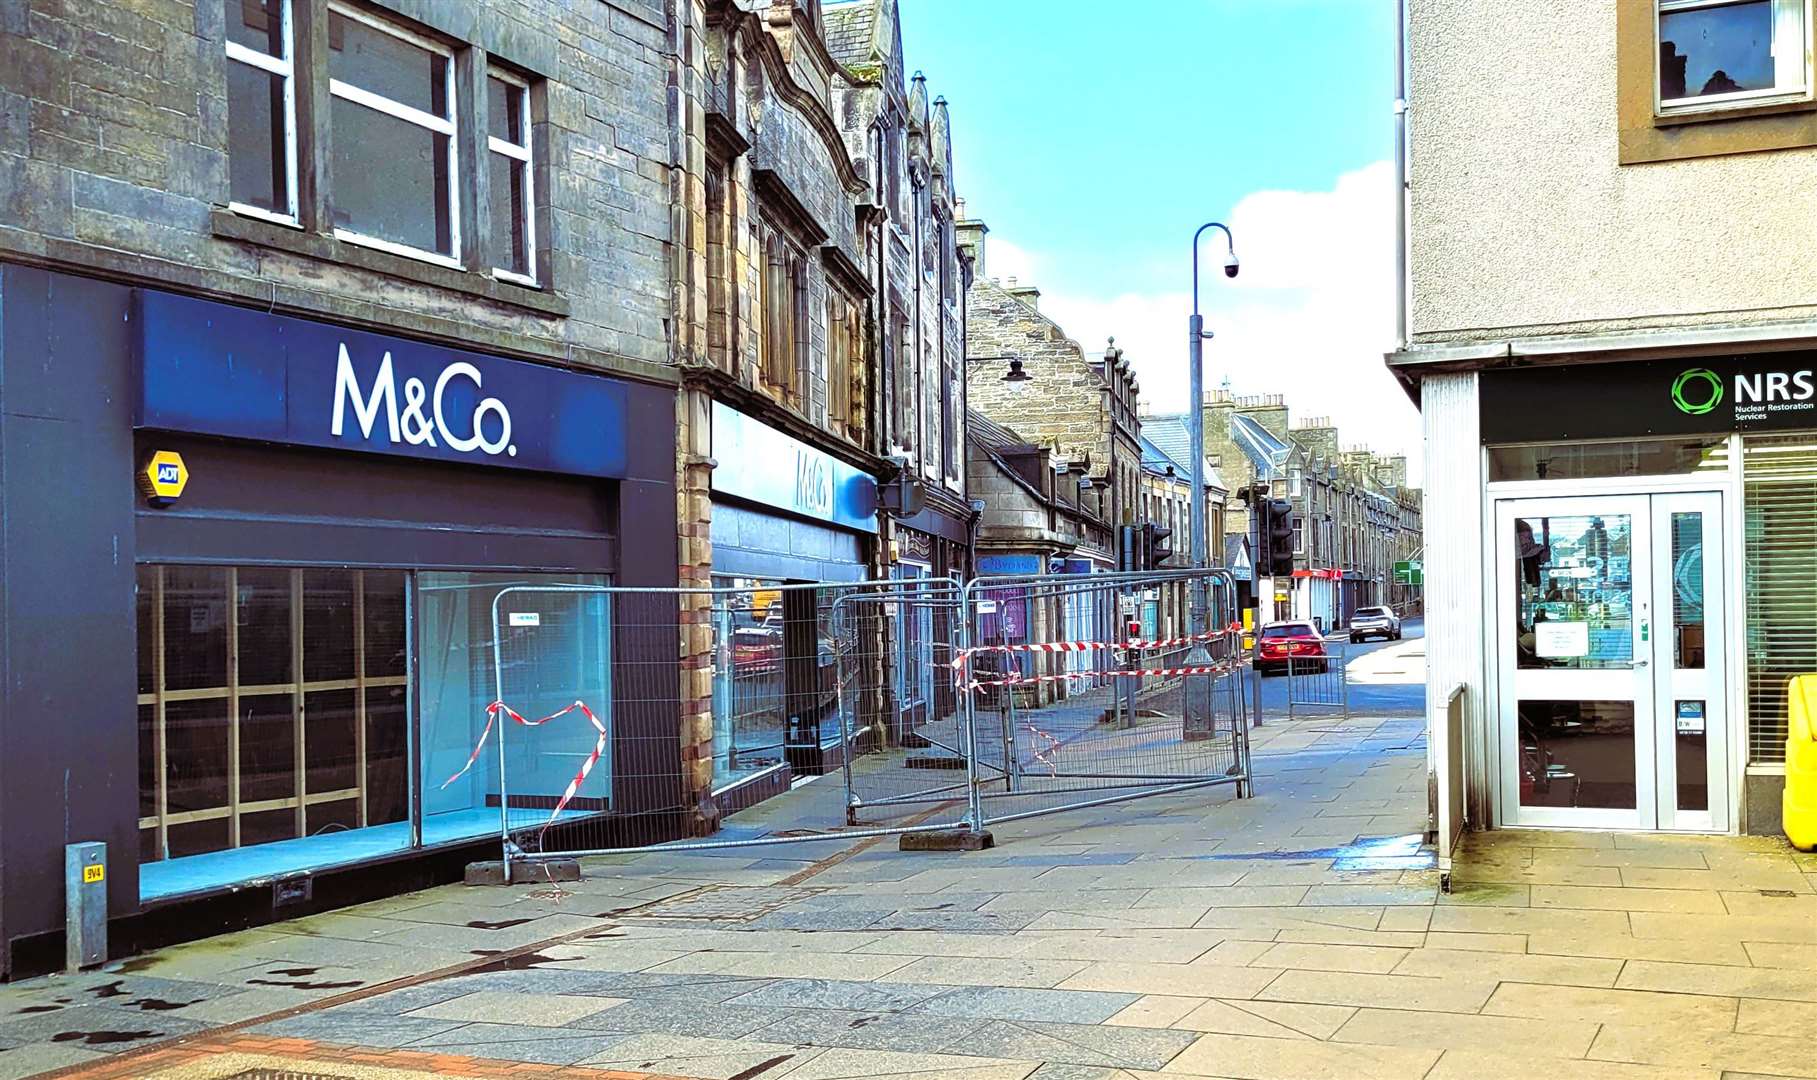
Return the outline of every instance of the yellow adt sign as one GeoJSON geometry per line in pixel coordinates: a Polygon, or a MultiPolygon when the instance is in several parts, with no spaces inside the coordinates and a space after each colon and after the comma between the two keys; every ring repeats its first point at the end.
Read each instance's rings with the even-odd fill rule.
{"type": "Polygon", "coordinates": [[[175,500],[181,496],[189,479],[188,470],[180,454],[169,450],[161,450],[154,453],[143,468],[139,477],[140,487],[150,499],[161,501],[175,500]]]}

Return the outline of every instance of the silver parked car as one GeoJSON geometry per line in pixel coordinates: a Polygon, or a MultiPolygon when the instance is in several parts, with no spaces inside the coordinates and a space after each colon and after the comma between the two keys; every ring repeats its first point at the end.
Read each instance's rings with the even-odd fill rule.
{"type": "Polygon", "coordinates": [[[1380,638],[1384,640],[1400,640],[1402,636],[1402,620],[1387,606],[1358,607],[1353,616],[1350,628],[1351,641],[1361,641],[1371,638],[1380,638]]]}

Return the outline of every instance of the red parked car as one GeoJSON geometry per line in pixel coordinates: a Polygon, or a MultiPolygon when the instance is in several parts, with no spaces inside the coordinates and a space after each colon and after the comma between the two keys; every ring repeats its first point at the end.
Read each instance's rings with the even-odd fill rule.
{"type": "Polygon", "coordinates": [[[1267,674],[1288,671],[1290,659],[1294,673],[1322,673],[1329,669],[1324,638],[1314,625],[1308,622],[1282,622],[1264,625],[1258,640],[1259,647],[1255,665],[1258,671],[1267,674]]]}

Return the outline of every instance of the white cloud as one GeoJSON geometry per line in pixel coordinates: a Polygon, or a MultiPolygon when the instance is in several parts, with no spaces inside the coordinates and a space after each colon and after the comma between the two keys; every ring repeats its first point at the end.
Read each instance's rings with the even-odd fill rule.
{"type": "MultiPolygon", "coordinates": [[[[1382,162],[1345,175],[1328,191],[1261,191],[1243,198],[1229,218],[1243,266],[1235,281],[1224,278],[1222,238],[1208,236],[1201,257],[1201,311],[1216,337],[1205,344],[1205,385],[1214,390],[1228,378],[1236,394],[1284,393],[1296,419],[1328,416],[1338,424],[1344,443],[1407,454],[1415,477],[1421,475],[1418,415],[1382,361],[1394,338],[1393,211],[1391,166],[1382,162]]],[[[1113,334],[1138,372],[1144,399],[1163,412],[1186,407],[1187,320],[1191,307],[1187,288],[1174,292],[1079,295],[1043,291],[1041,308],[1089,351],[1098,351],[1113,334]]],[[[987,253],[990,275],[1040,285],[1041,257],[993,235],[987,253]]]]}
{"type": "Polygon", "coordinates": [[[1034,255],[1024,248],[1010,241],[993,237],[987,239],[986,250],[987,271],[991,277],[1006,282],[1013,277],[1021,282],[1038,283],[1040,264],[1034,255]]]}

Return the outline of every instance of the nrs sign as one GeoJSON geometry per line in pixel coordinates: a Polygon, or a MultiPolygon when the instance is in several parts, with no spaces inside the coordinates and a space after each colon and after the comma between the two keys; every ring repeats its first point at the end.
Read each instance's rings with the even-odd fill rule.
{"type": "Polygon", "coordinates": [[[1481,440],[1489,444],[1678,435],[1721,435],[1732,431],[1817,430],[1817,351],[1795,351],[1726,356],[1528,366],[1480,373],[1481,440]]]}

